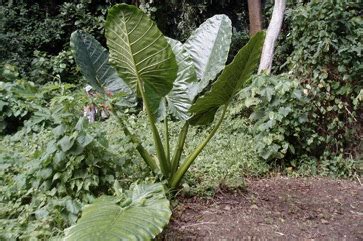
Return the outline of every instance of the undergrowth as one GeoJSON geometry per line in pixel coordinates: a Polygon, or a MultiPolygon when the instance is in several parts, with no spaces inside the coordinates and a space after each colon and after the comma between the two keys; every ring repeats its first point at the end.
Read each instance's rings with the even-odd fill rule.
{"type": "MultiPolygon", "coordinates": [[[[135,151],[133,145],[116,126],[116,121],[112,117],[104,122],[96,122],[77,134],[77,138],[84,133],[98,139],[97,142],[88,142],[83,154],[73,153],[72,148],[77,146],[72,145],[67,163],[73,166],[65,171],[50,170],[46,163],[48,159],[43,157],[48,154],[46,149],[55,137],[54,131],[44,129],[38,133],[30,132],[25,128],[14,135],[2,137],[0,141],[0,223],[3,228],[0,233],[0,237],[6,240],[12,240],[16,237],[27,239],[36,238],[47,239],[61,234],[62,230],[76,221],[81,207],[112,187],[113,180],[117,179],[122,187],[127,187],[133,182],[147,178],[151,175],[150,171],[135,151]],[[98,163],[109,170],[116,166],[118,170],[113,174],[102,175],[108,170],[101,170],[98,163]],[[101,145],[107,149],[101,151],[98,144],[104,137],[109,143],[101,145]],[[102,183],[102,191],[95,187],[94,181],[102,183]],[[54,182],[54,176],[58,176],[65,180],[60,182],[54,182]],[[82,178],[76,181],[82,169],[82,178]],[[48,176],[50,171],[53,178],[48,176]],[[73,160],[82,160],[77,163],[73,160]],[[95,155],[99,152],[105,154],[95,155]]],[[[326,160],[322,162],[308,158],[294,167],[289,163],[274,169],[274,165],[259,158],[255,150],[250,125],[247,119],[237,113],[238,103],[230,112],[229,117],[224,123],[220,132],[216,135],[198,158],[184,179],[183,187],[181,191],[182,195],[212,196],[221,187],[230,189],[245,188],[244,177],[260,177],[268,175],[271,171],[278,170],[283,173],[292,176],[300,176],[319,175],[337,177],[352,177],[355,173],[356,163],[352,160],[348,161],[342,157],[337,156],[335,160],[326,160]]],[[[145,115],[141,114],[130,114],[129,119],[130,129],[140,136],[146,148],[153,153],[150,136],[150,130],[147,124],[145,115]]],[[[191,130],[187,138],[186,147],[187,152],[191,150],[209,130],[202,128],[196,128],[191,130]]],[[[171,122],[170,128],[173,138],[177,138],[177,122],[171,122]]],[[[62,145],[55,151],[61,153],[62,145]]],[[[71,130],[70,137],[75,136],[71,130]]]]}
{"type": "MultiPolygon", "coordinates": [[[[234,119],[236,120],[227,119],[222,125],[220,130],[203,151],[192,166],[190,171],[186,175],[182,191],[192,195],[211,195],[217,190],[220,185],[226,186],[230,188],[239,188],[244,187],[243,176],[264,176],[269,170],[268,164],[258,158],[253,147],[251,136],[248,132],[248,125],[245,119],[234,119]]],[[[145,148],[153,153],[152,146],[151,132],[146,121],[146,117],[142,114],[129,116],[129,123],[131,127],[145,145],[145,148]]],[[[117,130],[115,120],[111,119],[101,125],[106,131],[110,143],[110,147],[116,151],[119,146],[119,141],[126,138],[121,131],[117,130]]],[[[187,155],[208,133],[208,128],[195,128],[190,130],[185,146],[187,151],[182,155],[187,155]]],[[[169,127],[172,134],[171,144],[178,136],[178,122],[171,122],[169,127]]],[[[147,170],[145,165],[140,161],[134,161],[140,159],[136,152],[131,159],[132,159],[141,172],[145,172],[147,170]]],[[[141,176],[135,173],[128,177],[140,178],[141,176]]]]}

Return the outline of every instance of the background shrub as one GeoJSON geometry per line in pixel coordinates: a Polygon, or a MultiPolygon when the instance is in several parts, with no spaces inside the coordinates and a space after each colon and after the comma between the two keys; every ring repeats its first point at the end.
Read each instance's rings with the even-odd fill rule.
{"type": "Polygon", "coordinates": [[[252,123],[252,131],[254,138],[255,147],[259,156],[266,160],[283,159],[288,155],[293,156],[297,156],[308,153],[311,149],[307,143],[311,131],[307,125],[308,119],[308,114],[303,108],[308,102],[301,86],[297,80],[290,78],[286,75],[275,76],[261,75],[255,77],[250,85],[241,92],[240,100],[244,102],[245,106],[253,110],[249,118],[252,123]]]}
{"type": "MultiPolygon", "coordinates": [[[[363,121],[361,96],[363,83],[361,77],[363,73],[361,59],[362,43],[359,38],[363,30],[363,23],[360,17],[362,11],[357,1],[305,1],[294,6],[288,4],[287,14],[276,52],[273,73],[286,73],[277,75],[256,77],[250,86],[243,91],[241,97],[248,108],[245,112],[252,111],[251,119],[253,126],[252,130],[258,154],[263,158],[270,161],[281,160],[277,163],[286,163],[295,167],[302,165],[316,167],[316,172],[310,172],[326,175],[334,173],[347,176],[353,175],[350,171],[357,168],[357,163],[362,157],[362,125],[363,121]],[[346,158],[347,164],[342,164],[346,158]]],[[[267,16],[270,12],[270,5],[266,4],[267,16]]]]}
{"type": "Polygon", "coordinates": [[[352,153],[352,149],[357,146],[362,138],[362,105],[353,103],[363,86],[362,78],[363,70],[361,51],[363,47],[360,37],[363,30],[363,22],[361,16],[362,10],[357,1],[341,1],[312,1],[306,5],[301,5],[291,12],[291,35],[287,38],[291,39],[294,49],[288,62],[293,74],[298,77],[304,88],[308,93],[310,100],[310,104],[305,106],[305,110],[309,113],[309,122],[316,134],[308,142],[313,143],[318,147],[315,151],[315,156],[321,156],[324,152],[337,153],[352,153]]]}

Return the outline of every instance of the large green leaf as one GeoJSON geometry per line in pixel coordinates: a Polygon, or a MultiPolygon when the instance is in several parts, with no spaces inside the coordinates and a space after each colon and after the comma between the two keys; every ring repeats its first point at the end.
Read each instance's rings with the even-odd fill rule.
{"type": "Polygon", "coordinates": [[[102,93],[110,93],[121,92],[126,93],[129,104],[134,104],[137,102],[133,92],[122,79],[118,76],[116,71],[109,63],[109,57],[108,52],[93,36],[81,31],[76,31],[72,33],[70,43],[76,62],[85,78],[93,88],[102,93]]]}
{"type": "Polygon", "coordinates": [[[232,62],[226,67],[213,85],[210,91],[196,101],[190,109],[190,110],[194,115],[190,122],[193,124],[207,124],[213,121],[216,112],[220,106],[228,104],[235,94],[243,88],[249,81],[259,62],[265,34],[264,32],[260,32],[250,39],[250,40],[237,54],[232,62]]]}
{"type": "Polygon", "coordinates": [[[136,185],[131,191],[127,192],[125,198],[105,196],[98,199],[91,205],[86,205],[83,210],[82,215],[77,224],[65,230],[65,241],[85,241],[142,240],[151,240],[162,231],[163,227],[168,223],[171,215],[170,204],[165,194],[162,184],[161,183],[151,184],[136,185]]]}
{"type": "Polygon", "coordinates": [[[198,78],[200,81],[195,87],[195,91],[199,93],[208,85],[211,80],[215,79],[218,73],[222,71],[226,63],[230,46],[232,33],[232,27],[231,20],[225,15],[216,15],[206,20],[198,29],[196,29],[184,44],[185,47],[191,56],[194,62],[198,78]]]}
{"type": "Polygon", "coordinates": [[[163,113],[159,113],[159,119],[164,119],[168,111],[180,120],[186,120],[190,118],[189,110],[191,106],[195,96],[191,90],[193,83],[196,83],[197,79],[195,70],[193,62],[189,54],[185,49],[182,43],[176,40],[169,38],[167,38],[168,43],[170,44],[175,55],[178,64],[178,68],[177,77],[173,84],[173,88],[170,92],[165,98],[166,104],[165,102],[161,103],[159,111],[163,113]]]}
{"type": "Polygon", "coordinates": [[[116,69],[118,73],[129,85],[132,89],[140,95],[143,92],[149,108],[153,115],[157,111],[161,99],[170,92],[177,74],[178,67],[172,49],[163,35],[152,20],[141,10],[134,6],[123,4],[117,4],[109,10],[105,26],[107,42],[110,52],[110,62],[116,69]]]}

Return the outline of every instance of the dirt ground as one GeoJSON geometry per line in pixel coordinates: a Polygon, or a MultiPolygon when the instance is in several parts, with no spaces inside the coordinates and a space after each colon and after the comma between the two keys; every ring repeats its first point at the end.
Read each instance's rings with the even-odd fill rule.
{"type": "Polygon", "coordinates": [[[163,240],[290,240],[363,240],[363,187],[357,182],[319,178],[312,179],[277,177],[272,179],[252,180],[247,180],[248,188],[244,191],[220,191],[214,198],[179,198],[179,203],[174,210],[171,223],[163,235],[163,240]]]}

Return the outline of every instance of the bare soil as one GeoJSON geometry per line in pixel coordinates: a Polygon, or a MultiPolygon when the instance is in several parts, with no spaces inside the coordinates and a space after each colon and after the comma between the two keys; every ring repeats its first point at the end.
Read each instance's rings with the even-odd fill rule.
{"type": "Polygon", "coordinates": [[[178,198],[179,203],[173,211],[173,218],[169,226],[162,236],[162,240],[290,240],[363,240],[363,187],[358,182],[320,178],[295,178],[278,177],[269,179],[255,180],[247,180],[248,187],[243,191],[220,191],[214,198],[178,198]]]}

